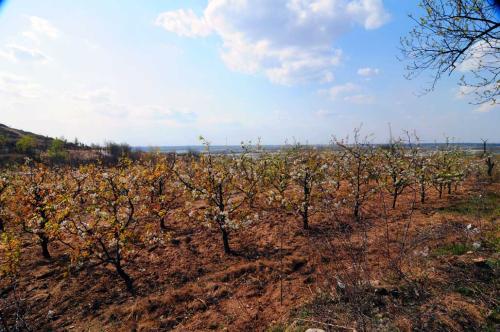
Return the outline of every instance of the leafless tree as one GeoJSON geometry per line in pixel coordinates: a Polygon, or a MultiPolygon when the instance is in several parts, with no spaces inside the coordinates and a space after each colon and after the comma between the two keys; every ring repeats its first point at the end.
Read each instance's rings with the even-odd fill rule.
{"type": "Polygon", "coordinates": [[[425,88],[425,92],[432,91],[436,85],[437,81],[445,74],[450,75],[457,70],[464,72],[459,83],[462,93],[476,93],[475,103],[489,103],[496,104],[499,92],[500,61],[499,57],[500,43],[500,25],[498,12],[499,8],[498,1],[486,0],[421,0],[419,6],[423,11],[423,15],[409,15],[416,24],[408,35],[401,40],[403,58],[410,62],[407,66],[407,78],[412,79],[425,70],[432,72],[432,83],[425,88]]]}

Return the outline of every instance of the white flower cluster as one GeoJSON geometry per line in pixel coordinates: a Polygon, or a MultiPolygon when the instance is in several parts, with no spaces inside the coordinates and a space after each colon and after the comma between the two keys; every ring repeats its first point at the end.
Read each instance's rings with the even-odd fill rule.
{"type": "Polygon", "coordinates": [[[284,206],[288,204],[288,203],[287,199],[280,194],[272,190],[270,192],[269,190],[267,197],[267,201],[268,205],[273,205],[274,203],[278,203],[279,205],[284,206]]]}
{"type": "Polygon", "coordinates": [[[149,231],[147,231],[145,235],[147,240],[150,245],[165,245],[165,241],[163,237],[159,236],[155,232],[149,231]]]}

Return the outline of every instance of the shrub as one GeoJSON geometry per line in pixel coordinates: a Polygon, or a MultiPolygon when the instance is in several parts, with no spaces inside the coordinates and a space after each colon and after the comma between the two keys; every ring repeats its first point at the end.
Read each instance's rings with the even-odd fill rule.
{"type": "Polygon", "coordinates": [[[36,147],[36,141],[32,136],[26,135],[20,138],[16,143],[16,150],[21,153],[29,155],[33,155],[35,151],[36,147]]]}
{"type": "Polygon", "coordinates": [[[61,139],[54,139],[51,143],[51,144],[47,151],[48,157],[51,161],[55,163],[59,163],[63,162],[67,160],[69,155],[66,149],[65,148],[65,142],[61,139]]]}

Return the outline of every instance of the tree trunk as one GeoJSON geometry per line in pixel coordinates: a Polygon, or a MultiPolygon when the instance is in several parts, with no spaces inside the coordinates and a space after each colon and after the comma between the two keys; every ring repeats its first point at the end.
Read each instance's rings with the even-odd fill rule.
{"type": "Polygon", "coordinates": [[[114,264],[117,273],[122,279],[125,282],[127,290],[133,295],[135,295],[135,289],[133,285],[133,280],[123,269],[120,264],[114,264]]]}
{"type": "Polygon", "coordinates": [[[443,186],[443,184],[440,184],[439,187],[438,191],[439,193],[439,198],[442,198],[443,186]]]}
{"type": "Polygon", "coordinates": [[[166,225],[165,224],[165,216],[164,216],[160,218],[160,230],[162,231],[166,231],[167,229],[166,225]]]}
{"type": "Polygon", "coordinates": [[[229,243],[229,235],[226,229],[223,228],[221,229],[223,242],[224,249],[224,253],[227,254],[232,254],[232,252],[229,243]]]}
{"type": "Polygon", "coordinates": [[[43,257],[47,259],[51,259],[51,256],[48,248],[49,242],[49,241],[48,237],[44,234],[41,234],[39,235],[40,239],[40,244],[42,249],[42,253],[43,257]]]}
{"type": "Polygon", "coordinates": [[[307,182],[308,177],[306,172],[306,178],[304,179],[303,186],[304,201],[302,217],[303,217],[303,227],[305,230],[309,229],[308,218],[309,217],[308,212],[311,192],[312,188],[312,183],[310,188],[308,185],[308,180],[307,182]]]}
{"type": "Polygon", "coordinates": [[[249,204],[249,208],[252,209],[256,208],[255,207],[255,196],[252,194],[248,199],[249,204]]]}
{"type": "Polygon", "coordinates": [[[358,201],[356,201],[354,207],[354,211],[353,213],[356,220],[357,221],[359,222],[360,220],[360,215],[359,211],[360,205],[358,201]]]}
{"type": "Polygon", "coordinates": [[[450,195],[452,191],[451,187],[452,189],[451,183],[448,183],[447,187],[448,185],[448,195],[450,195]]]}
{"type": "Polygon", "coordinates": [[[308,217],[308,208],[307,205],[304,209],[304,211],[302,215],[303,223],[303,229],[307,230],[308,228],[309,230],[308,217]]]}
{"type": "Polygon", "coordinates": [[[488,169],[487,168],[487,173],[489,177],[492,177],[493,173],[493,171],[495,164],[492,160],[491,157],[488,157],[487,161],[486,161],[488,169]]]}
{"type": "Polygon", "coordinates": [[[398,195],[397,190],[393,193],[393,195],[392,208],[394,209],[396,208],[396,204],[398,195]]]}
{"type": "Polygon", "coordinates": [[[4,232],[5,228],[4,226],[4,222],[2,218],[0,216],[0,233],[4,232]]]}

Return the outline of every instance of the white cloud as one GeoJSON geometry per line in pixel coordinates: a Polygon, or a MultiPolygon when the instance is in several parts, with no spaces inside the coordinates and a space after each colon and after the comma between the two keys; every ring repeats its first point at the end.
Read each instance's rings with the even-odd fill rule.
{"type": "Polygon", "coordinates": [[[326,90],[322,90],[321,93],[325,94],[331,98],[332,100],[336,100],[340,97],[359,90],[361,88],[357,85],[352,83],[347,83],[339,85],[333,86],[326,90]]]}
{"type": "Polygon", "coordinates": [[[490,112],[494,110],[498,110],[500,109],[500,105],[495,103],[488,102],[480,105],[475,109],[474,110],[475,112],[486,113],[490,112]]]}
{"type": "Polygon", "coordinates": [[[198,17],[192,10],[178,10],[161,13],[155,22],[168,31],[189,37],[207,36],[211,33],[217,34],[222,40],[221,57],[228,67],[233,70],[251,74],[263,72],[272,82],[287,85],[310,82],[330,82],[334,79],[332,69],[340,63],[342,51],[331,46],[335,39],[357,25],[361,25],[366,29],[375,29],[384,24],[389,17],[384,8],[381,0],[243,0],[210,0],[202,16],[198,17]]]}
{"type": "Polygon", "coordinates": [[[10,53],[12,52],[4,51],[0,49],[0,58],[3,58],[13,62],[16,61],[16,60],[12,54],[10,53]]]}
{"type": "Polygon", "coordinates": [[[335,113],[334,111],[325,109],[321,109],[315,112],[315,114],[316,116],[321,117],[328,117],[334,115],[335,113]]]}
{"type": "Polygon", "coordinates": [[[349,2],[347,6],[347,12],[352,15],[355,20],[364,25],[365,29],[374,29],[378,28],[382,25],[389,20],[390,16],[384,9],[382,0],[358,0],[349,2]]]}
{"type": "Polygon", "coordinates": [[[163,27],[167,31],[173,32],[181,36],[188,37],[205,37],[211,34],[212,30],[204,18],[199,18],[191,9],[187,10],[181,9],[179,10],[161,13],[156,20],[156,25],[163,27]]]}
{"type": "Polygon", "coordinates": [[[106,116],[115,119],[119,118],[123,120],[129,117],[130,113],[130,106],[122,104],[112,102],[114,103],[106,103],[94,104],[92,107],[92,111],[98,114],[106,116]]]}
{"type": "Polygon", "coordinates": [[[29,18],[31,25],[31,30],[24,33],[24,35],[28,37],[35,38],[40,36],[44,36],[49,38],[54,39],[58,38],[60,34],[59,30],[52,25],[48,20],[35,16],[30,16],[29,18]]]}
{"type": "Polygon", "coordinates": [[[139,106],[126,104],[118,100],[119,94],[108,88],[99,88],[101,89],[92,90],[72,95],[72,100],[80,103],[88,109],[97,114],[109,117],[119,117],[135,123],[143,122],[165,122],[172,125],[180,125],[194,122],[197,118],[197,114],[187,109],[174,109],[167,107],[155,105],[141,105],[139,106]]]}
{"type": "Polygon", "coordinates": [[[333,86],[327,89],[321,90],[320,89],[319,93],[328,97],[334,101],[341,100],[353,104],[358,104],[362,105],[373,104],[375,101],[375,97],[371,95],[367,94],[361,93],[362,87],[353,83],[349,82],[347,83],[333,86]]]}
{"type": "Polygon", "coordinates": [[[500,42],[495,42],[495,41],[488,43],[482,40],[481,40],[468,49],[464,57],[464,59],[457,68],[461,72],[465,72],[476,71],[481,70],[481,68],[498,68],[498,48],[500,48],[500,42]]]}
{"type": "Polygon", "coordinates": [[[14,100],[23,99],[29,99],[38,98],[43,95],[44,91],[39,85],[27,78],[7,73],[0,72],[0,94],[9,97],[16,99],[14,100]]]}
{"type": "Polygon", "coordinates": [[[148,106],[144,106],[136,108],[131,112],[133,117],[144,120],[149,121],[165,121],[179,123],[190,123],[196,120],[197,114],[187,109],[174,109],[167,107],[155,105],[148,106]]]}
{"type": "Polygon", "coordinates": [[[469,86],[468,86],[463,85],[459,87],[457,92],[456,94],[456,98],[459,99],[463,99],[468,95],[472,94],[473,92],[477,90],[476,88],[469,86]]]}
{"type": "Polygon", "coordinates": [[[107,88],[102,88],[97,90],[87,91],[87,92],[76,95],[73,96],[74,99],[78,101],[85,101],[89,102],[93,104],[107,104],[111,103],[113,94],[113,91],[107,88]]]}
{"type": "Polygon", "coordinates": [[[363,67],[365,68],[359,68],[357,72],[358,75],[365,77],[372,77],[378,75],[380,72],[381,71],[377,68],[363,67]]]}
{"type": "Polygon", "coordinates": [[[70,99],[76,102],[86,110],[102,116],[111,117],[119,117],[122,119],[127,118],[130,114],[132,108],[131,107],[120,102],[116,101],[116,93],[112,90],[108,88],[100,88],[98,89],[81,92],[70,95],[70,99]]]}
{"type": "Polygon", "coordinates": [[[352,95],[346,96],[345,95],[344,100],[350,103],[356,104],[365,105],[373,104],[375,101],[375,97],[371,95],[363,94],[354,94],[356,95],[352,95]]]}
{"type": "MultiPolygon", "coordinates": [[[[483,93],[487,90],[493,89],[495,88],[494,84],[490,84],[483,87],[476,87],[463,85],[459,87],[457,92],[455,96],[458,99],[464,99],[469,96],[475,93],[479,93],[479,94],[483,93]]],[[[486,102],[481,104],[474,108],[473,112],[486,113],[493,111],[491,110],[496,110],[500,109],[500,104],[493,102],[486,102]]]]}
{"type": "Polygon", "coordinates": [[[23,46],[10,44],[5,47],[5,50],[0,50],[0,56],[10,61],[15,62],[34,62],[45,63],[50,59],[43,53],[37,49],[25,47],[23,46]]]}
{"type": "MultiPolygon", "coordinates": [[[[30,47],[18,44],[8,44],[2,49],[0,49],[0,57],[8,60],[12,62],[29,62],[44,63],[48,62],[49,57],[40,50],[38,48],[30,47]]],[[[30,24],[30,29],[21,33],[21,35],[30,40],[32,44],[40,46],[42,37],[47,37],[51,39],[54,39],[58,37],[60,33],[50,22],[42,18],[34,16],[28,17],[30,24]]],[[[22,43],[23,44],[27,43],[25,39],[22,43]]]]}
{"type": "Polygon", "coordinates": [[[479,95],[479,96],[488,94],[491,91],[495,91],[493,90],[498,89],[498,85],[495,83],[491,83],[484,86],[479,86],[477,87],[469,85],[461,85],[457,90],[457,92],[455,96],[457,99],[463,99],[472,95],[479,95]]]}

